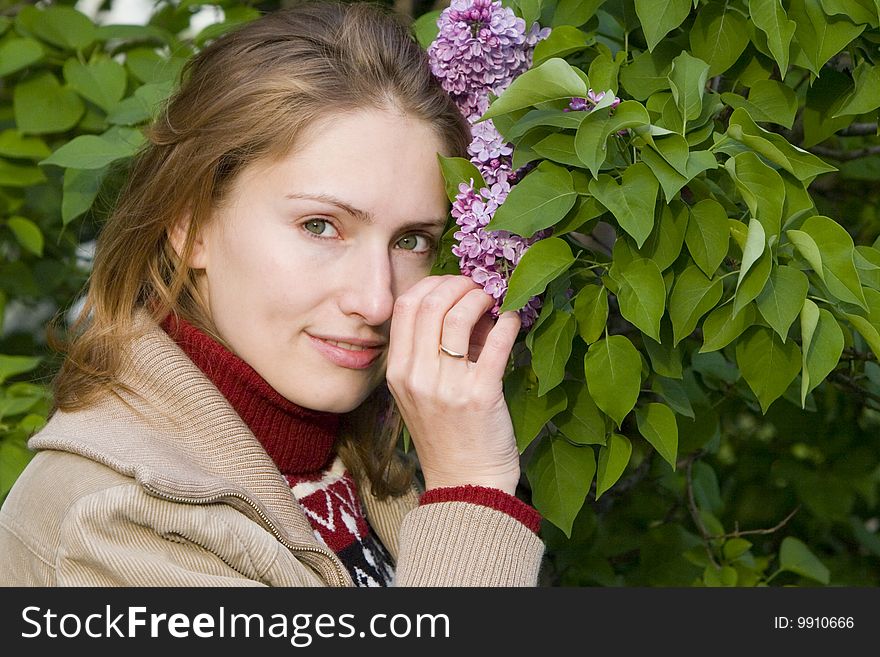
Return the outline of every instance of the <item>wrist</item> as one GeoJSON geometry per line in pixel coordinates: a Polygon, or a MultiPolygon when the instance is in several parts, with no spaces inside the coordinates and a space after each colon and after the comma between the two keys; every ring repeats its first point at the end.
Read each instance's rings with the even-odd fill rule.
{"type": "Polygon", "coordinates": [[[455,488],[467,486],[474,486],[497,489],[514,496],[521,476],[518,467],[515,472],[511,472],[494,475],[487,474],[473,475],[441,475],[433,473],[424,473],[426,492],[442,488],[455,488]]]}

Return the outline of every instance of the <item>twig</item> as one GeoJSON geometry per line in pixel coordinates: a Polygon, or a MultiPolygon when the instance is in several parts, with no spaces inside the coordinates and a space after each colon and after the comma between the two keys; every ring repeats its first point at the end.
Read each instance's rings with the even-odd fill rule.
{"type": "Polygon", "coordinates": [[[865,361],[876,361],[877,359],[876,355],[871,352],[861,352],[856,350],[852,348],[846,347],[843,352],[845,356],[849,359],[865,361]]]}
{"type": "Polygon", "coordinates": [[[780,529],[798,512],[802,505],[799,505],[794,509],[781,521],[771,528],[750,530],[741,531],[737,528],[734,532],[721,535],[707,537],[711,540],[735,538],[747,535],[764,535],[774,533],[780,529]]]}
{"type": "Polygon", "coordinates": [[[880,395],[870,392],[861,386],[852,379],[841,372],[835,372],[831,374],[830,379],[834,382],[841,384],[850,390],[856,392],[862,396],[875,402],[880,404],[880,395]]]}

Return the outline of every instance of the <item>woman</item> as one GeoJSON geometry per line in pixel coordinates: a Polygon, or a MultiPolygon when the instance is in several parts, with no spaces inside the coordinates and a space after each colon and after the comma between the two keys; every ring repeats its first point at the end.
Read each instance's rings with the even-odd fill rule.
{"type": "Polygon", "coordinates": [[[521,322],[514,312],[489,320],[493,298],[464,276],[428,277],[449,209],[436,154],[463,155],[470,138],[469,126],[433,78],[418,45],[390,14],[371,6],[318,3],[268,15],[209,46],[187,66],[183,84],[149,132],[149,140],[100,239],[84,310],[72,331],[55,388],[56,412],[29,445],[38,452],[11,492],[0,514],[0,582],[8,585],[169,586],[535,585],[542,552],[536,511],[513,496],[520,475],[518,453],[500,382],[521,322]],[[426,487],[419,496],[411,472],[394,451],[401,416],[412,436],[426,487]]]}

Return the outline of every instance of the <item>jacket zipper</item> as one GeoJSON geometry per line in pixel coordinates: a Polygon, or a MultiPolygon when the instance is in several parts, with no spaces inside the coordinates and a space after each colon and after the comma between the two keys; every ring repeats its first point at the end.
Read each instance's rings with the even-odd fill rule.
{"type": "Polygon", "coordinates": [[[207,504],[216,502],[226,497],[234,497],[247,503],[258,515],[266,526],[279,542],[289,550],[295,552],[311,552],[327,557],[331,562],[339,587],[348,587],[347,578],[337,563],[335,557],[330,552],[319,547],[292,544],[279,532],[275,525],[258,506],[247,497],[235,492],[229,492],[202,499],[186,498],[167,494],[156,489],[150,485],[141,483],[144,487],[157,497],[173,502],[195,504],[207,504]]]}

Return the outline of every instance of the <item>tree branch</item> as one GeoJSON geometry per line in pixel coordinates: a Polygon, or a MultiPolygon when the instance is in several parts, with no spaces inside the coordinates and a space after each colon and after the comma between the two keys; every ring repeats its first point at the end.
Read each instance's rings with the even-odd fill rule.
{"type": "Polygon", "coordinates": [[[841,372],[833,372],[829,377],[832,382],[838,383],[843,387],[851,391],[856,392],[863,397],[871,400],[880,405],[880,395],[870,392],[858,384],[855,380],[841,372]]]}
{"type": "Polygon", "coordinates": [[[836,133],[841,136],[866,136],[877,135],[878,125],[875,121],[874,123],[854,123],[836,133]]]}
{"type": "Polygon", "coordinates": [[[798,512],[802,505],[799,505],[794,509],[781,521],[771,528],[740,531],[737,526],[734,532],[721,535],[708,537],[711,540],[735,538],[747,535],[754,535],[758,534],[763,535],[774,533],[780,529],[798,512]]]}

